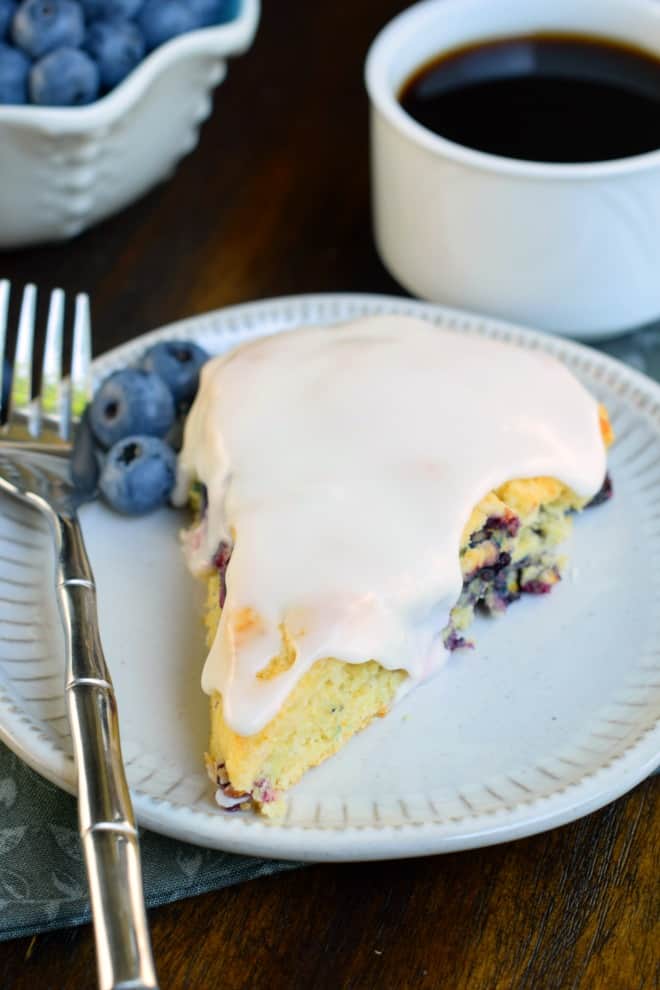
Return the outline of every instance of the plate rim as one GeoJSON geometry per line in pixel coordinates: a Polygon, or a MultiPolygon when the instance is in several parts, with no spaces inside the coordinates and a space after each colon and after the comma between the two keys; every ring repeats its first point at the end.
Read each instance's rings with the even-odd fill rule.
{"type": "MultiPolygon", "coordinates": [[[[567,784],[548,794],[506,809],[479,811],[455,824],[445,820],[397,824],[320,826],[280,825],[251,817],[222,815],[186,807],[132,788],[134,808],[139,825],[173,838],[224,851],[302,861],[343,861],[409,857],[442,853],[502,843],[534,834],[574,821],[617,799],[652,773],[660,762],[660,719],[642,733],[623,753],[576,781],[567,784]]],[[[400,296],[371,293],[314,293],[273,297],[220,308],[178,320],[124,342],[94,359],[93,369],[95,380],[128,361],[155,341],[180,337],[194,339],[223,322],[222,336],[231,340],[231,334],[260,336],[303,322],[309,310],[322,311],[331,324],[336,309],[338,321],[347,317],[339,311],[355,307],[355,315],[378,312],[401,313],[429,318],[463,332],[509,339],[560,358],[566,355],[601,367],[634,388],[641,408],[647,399],[660,405],[660,384],[617,359],[578,342],[480,314],[400,296]],[[277,329],[268,331],[267,316],[280,319],[277,329]]],[[[44,734],[9,700],[0,696],[0,739],[26,764],[55,785],[75,795],[73,759],[44,734]]],[[[656,428],[660,436],[660,411],[656,428]]]]}

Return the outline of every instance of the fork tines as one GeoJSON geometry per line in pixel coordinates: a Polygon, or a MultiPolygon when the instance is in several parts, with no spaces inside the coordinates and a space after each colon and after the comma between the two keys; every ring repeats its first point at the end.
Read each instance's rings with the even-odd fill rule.
{"type": "Polygon", "coordinates": [[[0,280],[0,396],[8,390],[5,375],[10,372],[11,384],[1,434],[5,439],[44,438],[48,433],[52,440],[66,441],[70,439],[72,427],[79,419],[92,394],[91,355],[91,330],[89,300],[85,293],[75,296],[71,369],[69,379],[63,377],[62,362],[65,316],[65,293],[59,288],[51,291],[43,356],[40,395],[35,394],[33,383],[33,355],[35,338],[37,289],[33,283],[25,286],[21,303],[14,359],[6,363],[10,288],[9,280],[0,280]]]}

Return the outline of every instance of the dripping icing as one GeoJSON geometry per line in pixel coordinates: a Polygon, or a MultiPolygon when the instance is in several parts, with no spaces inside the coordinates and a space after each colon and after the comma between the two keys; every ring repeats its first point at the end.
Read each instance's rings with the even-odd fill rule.
{"type": "Polygon", "coordinates": [[[175,496],[181,504],[195,478],[207,487],[208,513],[196,537],[190,566],[197,572],[207,568],[221,542],[236,541],[227,572],[227,596],[217,634],[203,671],[203,690],[222,693],[226,722],[241,735],[254,734],[273,718],[297,681],[316,660],[330,655],[353,664],[374,658],[387,668],[407,670],[409,687],[440,668],[446,654],[438,636],[462,587],[458,543],[472,509],[487,492],[514,478],[554,476],[587,499],[601,488],[606,467],[596,401],[562,364],[545,354],[470,335],[439,330],[421,320],[398,316],[370,317],[339,326],[298,329],[253,341],[209,362],[202,371],[200,389],[187,421],[175,496]],[[258,676],[283,649],[283,634],[294,647],[293,663],[275,677],[258,676]]]}

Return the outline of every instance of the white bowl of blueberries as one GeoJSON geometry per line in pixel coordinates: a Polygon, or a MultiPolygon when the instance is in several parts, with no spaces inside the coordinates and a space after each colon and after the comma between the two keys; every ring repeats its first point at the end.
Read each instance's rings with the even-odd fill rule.
{"type": "Polygon", "coordinates": [[[245,52],[255,36],[260,0],[19,0],[0,0],[0,215],[0,249],[69,238],[125,206],[171,173],[179,160],[196,146],[200,124],[210,114],[213,88],[225,77],[227,57],[245,52]]]}

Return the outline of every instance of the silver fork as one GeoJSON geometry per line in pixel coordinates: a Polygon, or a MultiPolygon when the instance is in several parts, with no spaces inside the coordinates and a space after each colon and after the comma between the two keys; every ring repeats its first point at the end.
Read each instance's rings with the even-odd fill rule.
{"type": "MultiPolygon", "coordinates": [[[[43,363],[41,396],[32,395],[32,357],[35,327],[36,287],[25,287],[20,313],[7,423],[0,429],[0,488],[41,511],[48,518],[56,545],[56,589],[66,642],[65,692],[77,773],[79,828],[87,873],[96,944],[100,990],[158,990],[146,918],[137,830],[122,761],[115,694],[100,642],[94,581],[77,516],[77,508],[92,495],[79,492],[70,482],[69,465],[72,431],[91,395],[91,330],[87,295],[77,295],[75,303],[72,368],[69,383],[62,378],[62,343],[64,324],[64,292],[56,290],[51,294],[43,363]]],[[[0,367],[5,349],[10,284],[0,281],[0,367]]]]}

